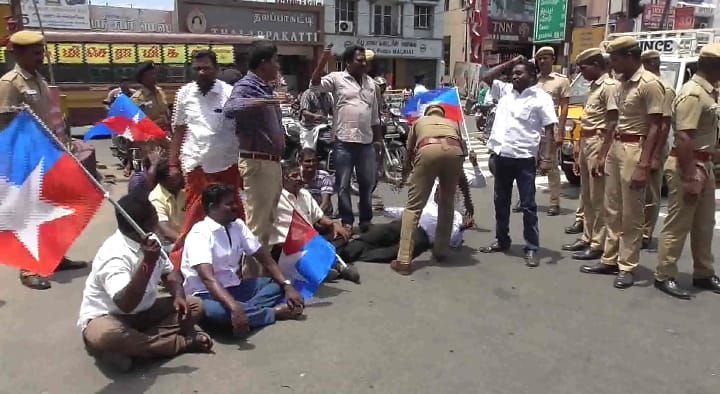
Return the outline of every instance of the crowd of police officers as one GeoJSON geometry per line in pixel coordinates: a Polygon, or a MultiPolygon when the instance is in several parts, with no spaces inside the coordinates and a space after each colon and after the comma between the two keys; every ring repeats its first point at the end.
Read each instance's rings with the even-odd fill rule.
{"type": "Polygon", "coordinates": [[[667,215],[658,240],[658,262],[655,272],[655,287],[673,297],[691,299],[691,293],[677,284],[677,265],[686,237],[690,235],[694,287],[720,293],[720,279],[715,275],[711,250],[715,220],[715,183],[713,165],[718,137],[718,117],[715,86],[720,82],[720,44],[708,44],[700,50],[697,73],[676,93],[659,76],[660,54],[656,51],[642,51],[634,37],[624,36],[611,41],[606,49],[607,56],[597,47],[580,52],[575,60],[580,72],[590,83],[590,89],[581,119],[583,133],[577,146],[584,220],[584,235],[577,242],[562,246],[564,250],[574,251],[573,258],[580,260],[599,260],[599,262],[582,266],[581,271],[590,274],[615,275],[614,287],[622,288],[632,287],[641,249],[650,243],[659,212],[660,191],[664,173],[669,193],[667,215]],[[670,130],[675,130],[672,147],[667,143],[670,130]]]}

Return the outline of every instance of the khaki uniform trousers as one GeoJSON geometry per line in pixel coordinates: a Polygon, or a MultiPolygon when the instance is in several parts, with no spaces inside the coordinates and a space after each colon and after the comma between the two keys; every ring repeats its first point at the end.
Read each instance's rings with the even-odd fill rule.
{"type": "Polygon", "coordinates": [[[584,214],[584,201],[581,193],[579,196],[578,201],[578,208],[576,209],[575,216],[575,221],[580,222],[584,222],[585,215],[584,214]]]}
{"type": "Polygon", "coordinates": [[[550,206],[556,206],[560,204],[561,182],[561,176],[559,166],[558,153],[559,149],[554,147],[553,153],[550,159],[551,167],[547,174],[548,180],[548,184],[550,191],[550,206]]]}
{"type": "MultiPolygon", "coordinates": [[[[264,160],[240,158],[238,164],[239,172],[243,180],[243,189],[245,198],[243,202],[246,218],[246,224],[251,231],[260,241],[263,246],[268,247],[269,241],[277,215],[277,208],[282,189],[282,171],[279,162],[264,160]]],[[[250,278],[261,276],[263,272],[261,265],[249,256],[244,259],[242,266],[242,278],[250,278]]]]}
{"type": "Polygon", "coordinates": [[[687,235],[690,234],[691,248],[694,272],[693,277],[697,279],[711,278],[715,273],[713,266],[714,258],[711,251],[715,221],[715,180],[712,162],[705,163],[708,181],[700,195],[694,198],[686,199],[676,157],[670,156],[665,163],[665,172],[668,188],[668,213],[659,236],[658,265],[655,274],[656,280],[663,281],[676,278],[678,272],[677,263],[683,249],[687,235]]]}
{"type": "Polygon", "coordinates": [[[603,138],[599,135],[595,135],[581,139],[580,165],[581,189],[581,201],[584,213],[584,225],[582,241],[589,243],[592,250],[597,251],[603,250],[605,246],[606,231],[604,218],[605,214],[605,207],[604,203],[605,195],[605,176],[595,177],[591,176],[591,171],[599,157],[603,142],[603,138]]]}
{"type": "Polygon", "coordinates": [[[184,352],[186,348],[186,335],[190,335],[195,332],[194,327],[204,315],[202,301],[194,297],[187,297],[188,317],[181,322],[174,306],[172,297],[158,298],[148,310],[129,315],[107,315],[91,320],[83,332],[83,336],[88,350],[91,354],[98,355],[102,352],[110,352],[138,358],[163,358],[172,357],[184,352]]]}
{"type": "Polygon", "coordinates": [[[454,212],[454,198],[462,168],[463,158],[461,149],[444,143],[427,145],[416,151],[413,171],[409,180],[408,200],[402,216],[401,236],[397,258],[400,263],[411,263],[416,232],[421,214],[426,205],[436,179],[439,179],[438,217],[433,252],[437,255],[442,255],[448,251],[454,212]]]}
{"type": "Polygon", "coordinates": [[[638,264],[644,222],[645,188],[639,189],[631,189],[630,185],[632,176],[640,159],[642,147],[639,142],[623,142],[617,139],[612,142],[606,162],[605,193],[605,208],[606,238],[604,250],[601,262],[610,265],[617,265],[621,271],[632,272],[638,264]]]}
{"type": "MultiPolygon", "coordinates": [[[[665,161],[661,159],[661,166],[656,170],[651,172],[646,190],[645,209],[644,208],[645,221],[643,229],[643,239],[651,239],[653,235],[658,219],[660,208],[661,193],[663,176],[663,168],[662,163],[665,161]]],[[[666,143],[663,154],[663,159],[667,159],[668,153],[667,145],[666,143]]]]}

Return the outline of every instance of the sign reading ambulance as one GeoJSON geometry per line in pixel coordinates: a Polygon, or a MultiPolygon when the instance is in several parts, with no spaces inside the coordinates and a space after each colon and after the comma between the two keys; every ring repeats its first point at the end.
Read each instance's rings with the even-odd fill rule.
{"type": "Polygon", "coordinates": [[[660,39],[656,40],[638,40],[638,44],[643,51],[650,50],[655,50],[662,53],[673,53],[677,48],[677,44],[674,40],[670,39],[660,39]]]}

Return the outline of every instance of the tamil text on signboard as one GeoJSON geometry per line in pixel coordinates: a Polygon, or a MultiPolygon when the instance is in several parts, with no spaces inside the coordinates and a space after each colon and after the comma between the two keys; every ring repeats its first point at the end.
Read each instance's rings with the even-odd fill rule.
{"type": "Polygon", "coordinates": [[[37,9],[42,22],[43,28],[50,29],[63,29],[86,30],[90,29],[88,0],[23,0],[21,6],[23,14],[23,22],[24,26],[34,28],[39,28],[39,23],[34,9],[33,1],[37,4],[37,9]]]}
{"type": "Polygon", "coordinates": [[[536,4],[533,40],[536,43],[540,43],[559,42],[564,40],[567,26],[567,0],[538,0],[536,4]]]}
{"type": "Polygon", "coordinates": [[[166,33],[175,32],[173,13],[169,11],[136,8],[118,7],[90,5],[90,22],[92,30],[100,31],[123,32],[145,32],[166,33]]]}
{"type": "Polygon", "coordinates": [[[319,21],[319,12],[292,11],[278,10],[263,10],[252,8],[245,8],[202,5],[190,10],[186,18],[186,30],[192,33],[204,33],[228,35],[262,36],[270,40],[296,42],[317,42],[321,40],[319,21]]]}
{"type": "Polygon", "coordinates": [[[337,55],[341,55],[345,48],[351,45],[359,45],[371,50],[379,57],[414,58],[436,59],[442,57],[442,40],[426,39],[403,39],[395,38],[366,36],[352,37],[336,35],[328,36],[327,44],[333,43],[333,52],[337,55]]]}

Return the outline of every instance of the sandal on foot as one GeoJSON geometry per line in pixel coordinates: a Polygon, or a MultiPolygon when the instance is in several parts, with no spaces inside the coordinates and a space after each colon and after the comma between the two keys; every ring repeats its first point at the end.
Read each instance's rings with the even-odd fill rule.
{"type": "Polygon", "coordinates": [[[197,331],[193,335],[189,335],[185,337],[186,343],[186,352],[191,353],[210,353],[213,347],[214,343],[210,335],[202,331],[197,331]]]}

